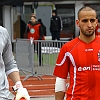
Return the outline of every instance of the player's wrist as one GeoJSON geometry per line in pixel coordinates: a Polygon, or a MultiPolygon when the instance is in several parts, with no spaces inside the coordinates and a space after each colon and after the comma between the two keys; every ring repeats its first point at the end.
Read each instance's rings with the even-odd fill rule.
{"type": "Polygon", "coordinates": [[[17,81],[13,87],[12,88],[14,91],[15,93],[19,88],[23,88],[23,86],[21,82],[22,81],[17,81]]]}

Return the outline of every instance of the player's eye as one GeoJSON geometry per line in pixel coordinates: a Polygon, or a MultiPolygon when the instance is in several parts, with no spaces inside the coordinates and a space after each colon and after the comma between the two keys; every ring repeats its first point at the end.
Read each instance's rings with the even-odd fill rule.
{"type": "Polygon", "coordinates": [[[90,19],[91,24],[92,23],[95,22],[96,19],[90,19]]]}
{"type": "MultiPolygon", "coordinates": [[[[84,23],[86,23],[90,20],[86,19],[83,19],[82,22],[84,23]]],[[[91,24],[92,23],[95,22],[96,19],[90,19],[91,24]]]]}
{"type": "Polygon", "coordinates": [[[82,22],[87,23],[88,21],[88,19],[83,19],[82,22]]]}

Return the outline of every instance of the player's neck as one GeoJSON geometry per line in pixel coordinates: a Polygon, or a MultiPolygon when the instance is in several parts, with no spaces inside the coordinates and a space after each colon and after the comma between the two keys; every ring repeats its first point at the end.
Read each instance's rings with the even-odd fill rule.
{"type": "Polygon", "coordinates": [[[79,39],[83,41],[84,42],[88,43],[92,42],[95,38],[95,34],[91,35],[93,36],[88,37],[84,35],[81,35],[80,33],[79,39]]]}

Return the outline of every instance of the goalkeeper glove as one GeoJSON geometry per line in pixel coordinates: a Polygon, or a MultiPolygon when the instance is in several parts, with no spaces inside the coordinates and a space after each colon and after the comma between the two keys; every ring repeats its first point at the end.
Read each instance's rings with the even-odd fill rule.
{"type": "Polygon", "coordinates": [[[26,88],[23,88],[23,86],[21,82],[22,81],[18,81],[18,83],[17,81],[13,87],[13,89],[16,93],[16,95],[15,100],[19,100],[24,97],[25,99],[26,100],[30,100],[30,97],[26,88]]]}

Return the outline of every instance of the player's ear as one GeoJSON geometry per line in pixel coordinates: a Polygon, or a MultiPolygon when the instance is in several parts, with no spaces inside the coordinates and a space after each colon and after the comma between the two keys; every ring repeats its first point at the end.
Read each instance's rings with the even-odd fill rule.
{"type": "Polygon", "coordinates": [[[76,20],[76,24],[79,28],[80,24],[79,26],[79,20],[76,20]]]}

